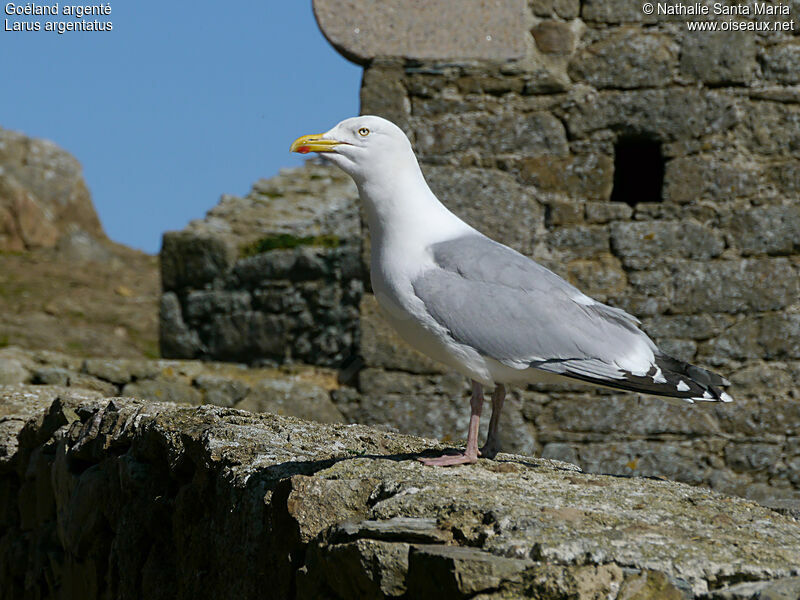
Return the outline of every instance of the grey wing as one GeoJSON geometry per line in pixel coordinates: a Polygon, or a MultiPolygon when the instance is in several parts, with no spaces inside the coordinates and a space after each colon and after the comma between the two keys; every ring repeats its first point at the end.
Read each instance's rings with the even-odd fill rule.
{"type": "Polygon", "coordinates": [[[493,283],[507,287],[545,294],[553,293],[563,295],[582,305],[590,305],[610,318],[637,325],[641,322],[635,317],[620,309],[600,303],[585,295],[578,289],[548,269],[508,247],[477,233],[432,245],[431,249],[435,262],[445,271],[458,274],[471,281],[493,283]]]}
{"type": "Polygon", "coordinates": [[[509,248],[477,234],[432,245],[431,250],[436,267],[425,272],[412,282],[414,291],[434,320],[447,329],[455,341],[470,346],[482,354],[516,369],[532,367],[598,384],[689,400],[725,400],[729,397],[714,386],[727,385],[728,381],[712,373],[663,355],[649,337],[637,327],[638,320],[624,311],[596,302],[549,270],[509,248]]]}
{"type": "MultiPolygon", "coordinates": [[[[472,347],[482,354],[514,368],[520,369],[534,366],[555,372],[563,372],[569,369],[605,377],[621,377],[621,371],[615,360],[622,362],[633,347],[644,342],[649,349],[651,341],[634,326],[614,317],[609,318],[591,306],[577,303],[565,292],[555,287],[545,293],[537,289],[522,289],[492,282],[469,279],[458,273],[442,269],[431,269],[413,282],[413,289],[433,318],[447,329],[456,341],[472,347]]],[[[648,370],[649,363],[642,369],[642,374],[648,370]]]]}

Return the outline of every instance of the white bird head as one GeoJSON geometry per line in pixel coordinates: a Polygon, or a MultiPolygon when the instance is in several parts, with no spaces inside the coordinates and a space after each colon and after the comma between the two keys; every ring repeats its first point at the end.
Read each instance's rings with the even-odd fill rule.
{"type": "Polygon", "coordinates": [[[361,116],[344,120],[325,133],[301,136],[291,144],[290,151],[300,153],[317,152],[347,173],[358,183],[367,181],[410,168],[418,170],[418,164],[410,143],[404,132],[394,123],[377,116],[361,116]]]}

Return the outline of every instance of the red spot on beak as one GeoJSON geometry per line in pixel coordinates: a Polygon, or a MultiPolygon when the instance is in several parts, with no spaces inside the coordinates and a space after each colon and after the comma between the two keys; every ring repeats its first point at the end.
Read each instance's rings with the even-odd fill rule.
{"type": "Polygon", "coordinates": [[[302,154],[306,154],[310,152],[310,148],[307,146],[302,146],[297,149],[297,152],[302,154]]]}

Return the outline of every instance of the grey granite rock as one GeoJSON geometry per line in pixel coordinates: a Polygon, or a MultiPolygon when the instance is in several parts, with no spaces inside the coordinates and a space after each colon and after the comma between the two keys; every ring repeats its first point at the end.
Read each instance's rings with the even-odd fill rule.
{"type": "Polygon", "coordinates": [[[333,46],[346,57],[356,62],[365,63],[375,56],[396,56],[418,59],[449,59],[453,58],[505,60],[519,58],[524,54],[525,2],[517,0],[488,4],[479,0],[464,0],[456,6],[446,0],[438,0],[410,6],[398,0],[387,1],[378,4],[356,0],[337,2],[329,0],[314,0],[315,15],[322,31],[333,46]]]}
{"type": "Polygon", "coordinates": [[[32,400],[16,410],[28,420],[13,441],[0,437],[4,454],[13,457],[0,468],[2,511],[8,520],[0,541],[3,594],[48,593],[56,572],[63,589],[78,590],[89,600],[121,589],[133,594],[207,598],[233,593],[240,598],[262,597],[266,580],[274,597],[396,597],[408,592],[416,597],[590,597],[700,597],[743,598],[746,591],[791,590],[798,575],[800,526],[796,520],[749,502],[669,481],[584,474],[563,463],[508,454],[459,469],[430,469],[412,459],[432,443],[351,425],[315,425],[295,419],[212,407],[192,408],[133,400],[66,399],[47,402],[32,400]],[[58,531],[47,546],[36,543],[46,531],[58,531]],[[185,576],[206,565],[203,580],[185,576]],[[19,504],[37,490],[39,504],[19,504]]]}

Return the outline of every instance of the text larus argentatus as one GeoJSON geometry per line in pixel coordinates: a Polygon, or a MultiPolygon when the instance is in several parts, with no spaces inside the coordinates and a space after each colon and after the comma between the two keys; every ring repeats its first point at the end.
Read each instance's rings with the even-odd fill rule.
{"type": "Polygon", "coordinates": [[[721,376],[663,354],[652,340],[637,327],[640,321],[626,312],[593,300],[552,272],[506,246],[488,238],[450,212],[429,189],[407,137],[398,126],[377,116],[349,118],[323,134],[302,136],[291,145],[292,152],[318,152],[353,178],[365,207],[371,238],[371,280],[374,293],[389,322],[411,346],[472,379],[471,416],[465,453],[423,460],[426,464],[440,466],[476,462],[479,455],[491,458],[499,451],[498,424],[507,385],[566,378],[605,387],[688,401],[732,401],[723,388],[731,384],[721,376]],[[477,441],[484,386],[495,386],[487,443],[479,451],[477,441]]]}

